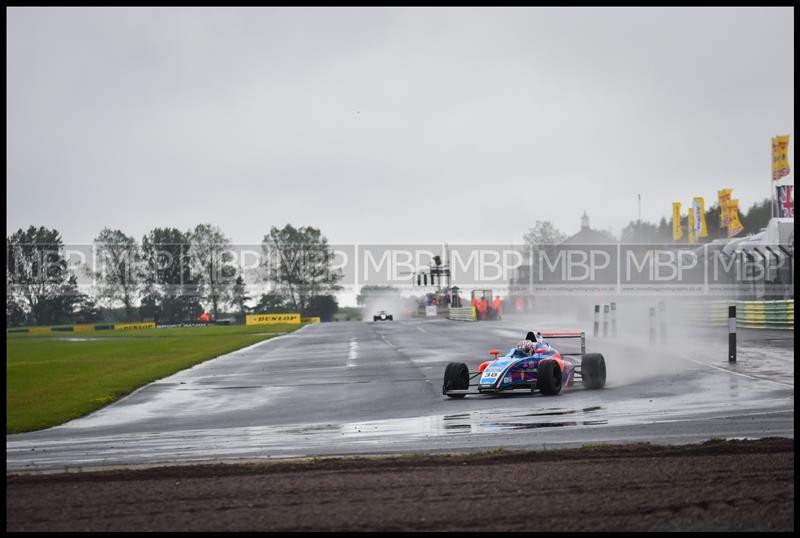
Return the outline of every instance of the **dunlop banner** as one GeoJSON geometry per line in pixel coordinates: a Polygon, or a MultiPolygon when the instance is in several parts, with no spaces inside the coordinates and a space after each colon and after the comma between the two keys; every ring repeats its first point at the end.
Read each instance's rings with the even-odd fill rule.
{"type": "Polygon", "coordinates": [[[280,324],[286,323],[293,324],[301,324],[301,317],[299,313],[284,313],[282,314],[251,314],[246,316],[246,325],[280,324]]]}
{"type": "Polygon", "coordinates": [[[730,220],[730,214],[729,205],[731,198],[732,189],[728,189],[730,188],[718,191],[718,195],[720,210],[720,227],[727,227],[730,220]]]}
{"type": "Polygon", "coordinates": [[[304,317],[302,318],[301,319],[302,323],[320,323],[322,318],[318,317],[304,317]]]}
{"type": "Polygon", "coordinates": [[[114,324],[114,330],[128,330],[151,329],[157,328],[155,322],[143,322],[141,323],[130,323],[114,324]]]}
{"type": "Polygon", "coordinates": [[[728,230],[727,238],[731,238],[741,232],[744,228],[739,219],[739,212],[738,207],[739,203],[739,199],[733,199],[728,202],[729,218],[727,226],[728,230]]]}
{"type": "Polygon", "coordinates": [[[778,180],[790,173],[790,168],[788,158],[789,135],[781,135],[772,139],[772,166],[773,180],[778,180]]]}

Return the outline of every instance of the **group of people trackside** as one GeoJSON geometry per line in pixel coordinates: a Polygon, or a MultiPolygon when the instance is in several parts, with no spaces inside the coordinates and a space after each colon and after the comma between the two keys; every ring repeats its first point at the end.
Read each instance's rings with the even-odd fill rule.
{"type": "Polygon", "coordinates": [[[501,319],[501,300],[499,296],[494,296],[491,306],[485,295],[481,295],[479,299],[476,295],[472,300],[472,305],[476,310],[477,320],[497,319],[501,319]]]}

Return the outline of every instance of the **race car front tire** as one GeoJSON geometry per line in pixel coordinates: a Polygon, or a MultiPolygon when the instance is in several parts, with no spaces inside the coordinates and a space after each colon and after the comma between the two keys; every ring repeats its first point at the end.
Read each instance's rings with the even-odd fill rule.
{"type": "Polygon", "coordinates": [[[603,355],[598,353],[584,354],[581,361],[581,376],[583,384],[587,389],[599,389],[604,387],[606,379],[606,367],[603,355]]]}
{"type": "MultiPolygon", "coordinates": [[[[469,386],[469,373],[467,365],[463,363],[450,362],[447,366],[444,373],[443,393],[445,393],[449,390],[468,390],[469,386]]],[[[456,394],[452,395],[448,394],[447,396],[451,398],[464,398],[465,394],[456,394]]]]}
{"type": "Polygon", "coordinates": [[[540,360],[537,366],[537,387],[544,395],[557,395],[561,392],[562,385],[561,370],[557,362],[553,360],[540,360]]]}

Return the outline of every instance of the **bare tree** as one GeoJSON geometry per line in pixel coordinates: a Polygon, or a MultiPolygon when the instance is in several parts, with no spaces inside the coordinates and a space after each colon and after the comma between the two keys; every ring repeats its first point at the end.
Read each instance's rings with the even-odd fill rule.
{"type": "Polygon", "coordinates": [[[244,323],[246,318],[246,310],[245,303],[251,299],[248,295],[247,289],[243,278],[240,274],[235,281],[232,290],[232,302],[240,308],[242,322],[244,323]]]}
{"type": "Polygon", "coordinates": [[[295,228],[288,224],[282,229],[272,227],[269,234],[265,236],[262,245],[266,260],[264,267],[267,271],[266,280],[273,284],[277,293],[284,295],[295,310],[302,313],[308,309],[313,297],[332,293],[341,288],[337,284],[342,277],[342,272],[331,267],[335,255],[328,247],[327,240],[317,228],[309,227],[295,228]]]}
{"type": "Polygon", "coordinates": [[[96,270],[89,270],[97,278],[99,295],[114,301],[119,301],[123,303],[128,321],[132,320],[134,315],[134,306],[140,290],[140,271],[139,267],[141,260],[139,245],[133,237],[125,235],[122,231],[104,228],[95,240],[95,244],[97,265],[96,270]]]}
{"type": "Polygon", "coordinates": [[[206,298],[211,302],[214,319],[218,319],[219,307],[230,299],[230,291],[238,272],[237,267],[231,264],[234,258],[231,249],[231,242],[222,232],[219,228],[208,224],[201,224],[196,226],[191,235],[191,253],[192,265],[198,276],[202,290],[206,298]]]}
{"type": "Polygon", "coordinates": [[[536,221],[535,225],[524,234],[523,240],[527,248],[535,250],[544,245],[551,245],[560,243],[566,239],[566,236],[561,232],[549,221],[536,221]]]}

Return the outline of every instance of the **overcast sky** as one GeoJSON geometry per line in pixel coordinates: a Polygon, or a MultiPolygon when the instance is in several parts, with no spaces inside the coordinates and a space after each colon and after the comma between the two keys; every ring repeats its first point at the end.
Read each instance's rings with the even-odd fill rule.
{"type": "Polygon", "coordinates": [[[673,200],[689,205],[693,196],[705,196],[708,207],[720,188],[730,187],[743,208],[770,195],[770,139],[777,134],[792,134],[789,159],[794,162],[793,8],[659,9],[424,8],[86,9],[7,9],[7,226],[10,231],[33,224],[59,229],[66,243],[89,242],[106,226],[140,237],[156,225],[186,229],[204,221],[217,225],[236,243],[259,243],[271,225],[319,226],[331,243],[518,243],[535,220],[550,220],[567,235],[578,231],[581,213],[587,210],[593,227],[618,231],[637,214],[637,193],[642,195],[642,218],[652,220],[669,215],[673,200]]]}

